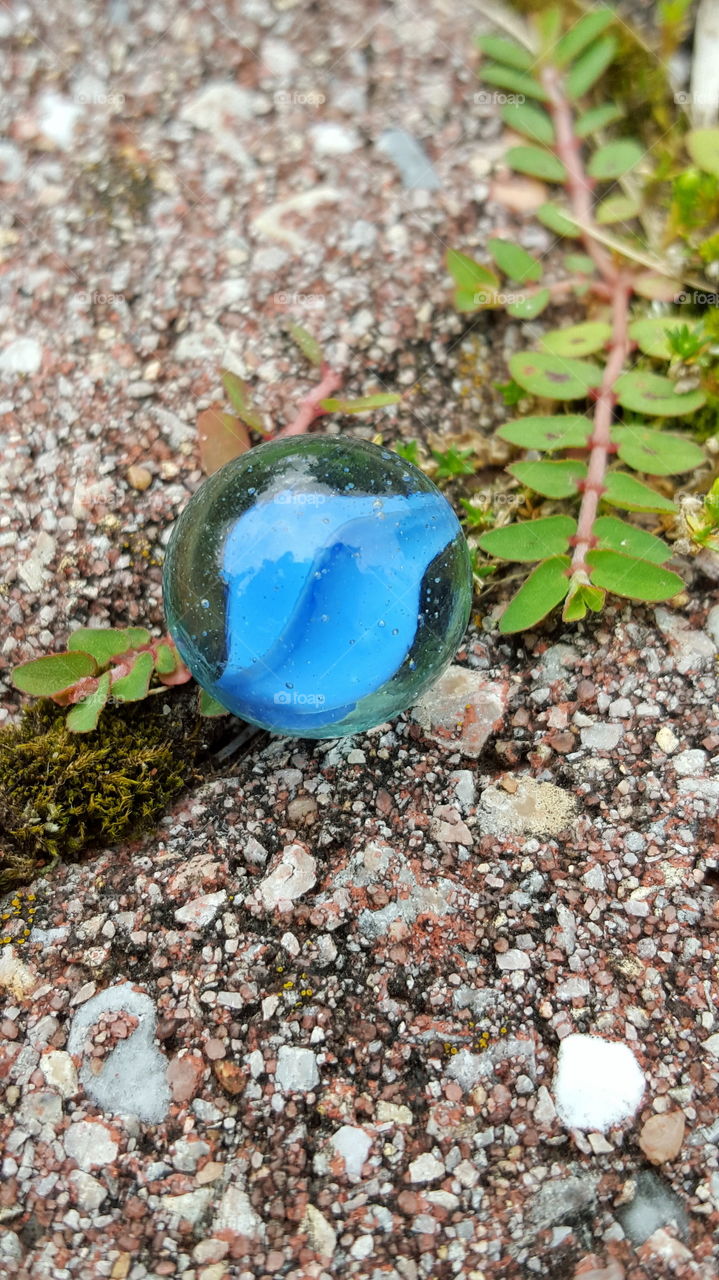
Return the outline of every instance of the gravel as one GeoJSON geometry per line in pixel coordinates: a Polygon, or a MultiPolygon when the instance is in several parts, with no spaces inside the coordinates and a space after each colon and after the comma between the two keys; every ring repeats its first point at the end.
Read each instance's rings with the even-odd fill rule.
{"type": "MultiPolygon", "coordinates": [[[[259,1280],[382,1276],[573,1277],[618,1280],[665,1274],[712,1280],[719,1265],[717,869],[719,726],[717,587],[709,559],[686,566],[686,604],[652,609],[617,602],[569,631],[554,620],[530,635],[503,639],[492,624],[496,595],[475,615],[452,668],[422,704],[388,725],[339,743],[263,739],[180,799],[151,836],[55,869],[1,904],[6,942],[0,945],[0,1264],[20,1280],[259,1280]],[[608,1071],[583,1057],[566,1090],[558,1071],[585,1039],[614,1055],[608,1071]]],[[[2,654],[6,666],[47,652],[79,625],[162,625],[161,571],[170,525],[201,481],[193,428],[199,411],[219,399],[221,365],[247,379],[272,422],[288,421],[312,379],[283,328],[290,318],[311,329],[346,376],[346,393],[415,388],[396,411],[326,424],[367,438],[478,441],[493,467],[510,456],[489,434],[507,412],[493,382],[507,380],[503,357],[518,341],[517,327],[483,314],[470,325],[452,311],[443,259],[448,244],[479,254],[491,233],[549,250],[551,239],[488,195],[502,146],[496,102],[475,102],[473,21],[445,4],[375,15],[257,0],[244,8],[110,5],[81,11],[64,0],[50,12],[18,6],[0,13],[10,56],[4,61],[0,339],[2,654]],[[418,154],[427,182],[411,180],[418,154]]],[[[5,669],[0,715],[8,722],[19,708],[5,669]]]]}

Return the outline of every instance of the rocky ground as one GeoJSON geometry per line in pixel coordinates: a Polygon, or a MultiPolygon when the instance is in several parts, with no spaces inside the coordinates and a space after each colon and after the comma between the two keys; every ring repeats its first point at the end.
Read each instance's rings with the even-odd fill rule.
{"type": "MultiPolygon", "coordinates": [[[[425,702],[392,724],[342,742],[261,741],[172,809],[155,835],[58,870],[2,902],[0,1050],[0,1275],[53,1280],[181,1276],[188,1280],[354,1277],[630,1280],[668,1276],[705,1280],[717,1275],[719,1021],[717,1017],[718,587],[708,562],[685,566],[689,590],[681,608],[615,609],[569,632],[553,622],[534,636],[501,641],[489,615],[474,621],[454,666],[425,702]]],[[[310,382],[282,326],[295,318],[324,341],[350,392],[417,387],[398,415],[332,424],[368,436],[456,436],[497,423],[502,404],[491,384],[520,334],[484,315],[465,329],[448,304],[445,245],[474,250],[491,231],[518,235],[528,184],[498,188],[491,167],[502,149],[496,103],[478,99],[471,42],[476,17],[449,5],[303,9],[291,0],[187,8],[113,0],[109,6],[4,6],[0,16],[5,53],[0,154],[0,355],[2,610],[5,668],[62,644],[76,625],[162,624],[160,569],[171,523],[200,481],[194,421],[218,395],[222,364],[247,377],[278,424],[291,416],[310,382]]],[[[526,227],[525,246],[549,252],[549,233],[526,227]]],[[[1,715],[18,709],[6,674],[1,715]]]]}

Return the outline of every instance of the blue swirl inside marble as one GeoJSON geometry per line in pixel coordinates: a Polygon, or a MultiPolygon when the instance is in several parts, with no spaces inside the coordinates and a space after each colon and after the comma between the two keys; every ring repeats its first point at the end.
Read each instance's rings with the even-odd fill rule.
{"type": "Polygon", "coordinates": [[[284,704],[284,722],[296,729],[341,721],[364,699],[395,674],[410,651],[417,631],[420,583],[425,566],[456,536],[456,520],[448,505],[437,513],[435,496],[421,493],[379,499],[370,495],[330,496],[318,506],[292,505],[293,494],[286,490],[246,512],[233,526],[225,543],[221,573],[227,584],[227,666],[217,682],[218,696],[250,702],[270,713],[275,706],[284,704]],[[302,512],[301,519],[288,519],[283,512],[302,512]]]}
{"type": "Polygon", "coordinates": [[[205,482],[178,520],[168,546],[164,583],[168,624],[182,656],[201,685],[236,715],[281,734],[333,738],[384,722],[414,702],[453,658],[467,623],[471,597],[471,575],[466,544],[453,509],[427,477],[393,453],[362,442],[333,438],[271,442],[232,462],[205,482]]]}

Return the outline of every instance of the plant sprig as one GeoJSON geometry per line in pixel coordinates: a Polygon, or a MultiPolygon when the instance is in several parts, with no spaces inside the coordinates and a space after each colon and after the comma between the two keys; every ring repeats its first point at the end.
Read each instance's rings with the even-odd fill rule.
{"type": "MultiPolygon", "coordinates": [[[[168,687],[187,683],[192,677],[169,636],[152,638],[149,631],[141,626],[122,629],[81,628],[70,635],[66,650],[31,660],[15,667],[12,673],[13,683],[17,689],[34,697],[49,698],[62,707],[70,706],[65,723],[70,731],[83,733],[95,730],[103,708],[114,701],[124,703],[137,702],[168,687]]],[[[206,710],[201,707],[202,714],[217,714],[206,710]]]]}
{"type": "MultiPolygon", "coordinates": [[[[561,603],[565,621],[575,621],[602,608],[607,592],[642,601],[666,600],[684,589],[680,576],[664,567],[672,552],[665,542],[605,510],[676,515],[675,502],[650,479],[692,472],[704,462],[703,449],[684,435],[660,429],[659,418],[686,419],[719,396],[707,341],[697,317],[633,313],[634,300],[682,301],[676,263],[667,264],[643,244],[636,219],[641,209],[632,184],[625,191],[616,185],[648,164],[642,144],[624,135],[594,144],[594,135],[622,118],[617,104],[583,102],[613,60],[618,43],[611,29],[616,17],[609,8],[590,11],[562,35],[559,10],[546,11],[538,20],[539,54],[506,37],[485,36],[477,42],[489,61],[480,72],[486,82],[517,95],[519,101],[502,106],[502,120],[529,141],[509,148],[505,159],[510,168],[565,189],[565,201],[546,201],[536,217],[560,239],[578,241],[583,251],[564,252],[562,275],[548,281],[541,261],[515,242],[495,237],[487,243],[488,264],[452,249],[446,263],[455,283],[455,305],[465,313],[502,307],[515,319],[533,320],[552,304],[573,297],[585,301],[587,320],[546,333],[535,350],[517,352],[509,358],[510,384],[543,403],[572,410],[519,418],[498,429],[500,438],[541,456],[511,464],[507,470],[525,489],[553,502],[579,501],[577,515],[544,516],[482,533],[477,542],[482,551],[501,560],[537,563],[502,615],[499,630],[508,633],[531,628],[561,603]],[[658,360],[669,364],[668,374],[655,371],[658,360]]],[[[686,141],[695,164],[711,175],[717,163],[719,130],[695,130],[686,141]]]]}

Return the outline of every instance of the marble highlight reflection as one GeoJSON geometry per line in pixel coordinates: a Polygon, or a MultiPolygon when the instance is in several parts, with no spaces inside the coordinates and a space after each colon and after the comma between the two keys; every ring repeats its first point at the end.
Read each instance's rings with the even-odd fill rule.
{"type": "Polygon", "coordinates": [[[181,654],[199,684],[241,718],[277,733],[308,737],[338,737],[375,726],[413,704],[453,659],[467,624],[471,602],[471,574],[468,550],[458,520],[445,498],[424,474],[388,449],[336,436],[309,436],[268,442],[229,463],[204,482],[177,520],[167,550],[164,578],[166,621],[181,654]]]}

